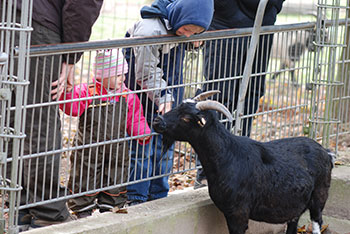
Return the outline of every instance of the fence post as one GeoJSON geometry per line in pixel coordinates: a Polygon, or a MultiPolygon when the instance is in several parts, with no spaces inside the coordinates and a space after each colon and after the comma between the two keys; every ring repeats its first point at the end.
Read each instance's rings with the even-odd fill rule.
{"type": "Polygon", "coordinates": [[[235,121],[234,134],[239,135],[241,134],[241,118],[243,115],[244,110],[245,98],[249,82],[256,50],[259,39],[263,18],[265,10],[268,0],[263,0],[259,2],[259,3],[253,29],[249,47],[243,73],[242,81],[241,82],[239,92],[239,97],[237,105],[237,109],[235,117],[235,121]]]}
{"type": "Polygon", "coordinates": [[[24,130],[25,122],[25,96],[28,83],[29,52],[31,25],[30,10],[31,12],[32,1],[22,1],[20,13],[16,12],[16,0],[9,0],[1,3],[0,10],[1,45],[0,58],[0,112],[1,116],[0,121],[0,198],[0,212],[0,233],[18,233],[17,220],[20,197],[21,183],[21,167],[19,163],[25,136],[24,130]],[[19,43],[17,48],[18,54],[15,54],[15,43],[17,35],[19,35],[19,43]],[[20,14],[20,23],[16,21],[16,14],[20,14]],[[12,97],[14,92],[16,95],[16,101],[12,97]],[[7,213],[8,219],[5,219],[5,212],[7,213]],[[9,148],[12,152],[9,156],[9,148]]]}
{"type": "Polygon", "coordinates": [[[314,43],[316,48],[316,52],[314,58],[314,63],[312,85],[312,93],[310,119],[310,137],[314,139],[322,139],[322,145],[328,147],[330,143],[329,138],[332,132],[331,126],[336,125],[335,135],[338,136],[339,120],[339,114],[333,113],[334,107],[334,101],[335,93],[338,87],[344,84],[336,80],[337,53],[337,49],[346,46],[338,41],[338,35],[340,12],[341,7],[339,0],[331,3],[327,3],[327,0],[319,0],[317,7],[317,16],[316,35],[314,43]],[[331,16],[330,21],[326,20],[327,16],[331,16]]]}

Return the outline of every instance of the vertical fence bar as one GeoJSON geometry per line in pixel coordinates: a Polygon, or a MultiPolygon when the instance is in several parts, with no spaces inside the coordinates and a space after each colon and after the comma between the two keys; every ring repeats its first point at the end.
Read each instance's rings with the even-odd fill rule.
{"type": "Polygon", "coordinates": [[[18,233],[16,216],[18,212],[20,196],[19,192],[20,190],[21,173],[19,163],[23,141],[25,137],[24,129],[25,121],[23,117],[25,112],[24,103],[26,90],[28,83],[28,73],[26,72],[28,68],[30,32],[33,30],[30,28],[31,22],[31,11],[32,1],[22,1],[20,8],[21,12],[17,12],[17,1],[8,0],[3,2],[0,7],[1,19],[0,29],[1,33],[0,62],[0,90],[1,112],[0,141],[0,181],[1,203],[0,233],[18,233]],[[16,93],[16,100],[11,104],[12,97],[12,93],[16,93]],[[14,46],[18,47],[18,54],[15,54],[14,46]],[[8,161],[11,161],[11,171],[8,167],[8,161]],[[7,212],[7,220],[4,219],[5,215],[4,211],[7,212]],[[5,210],[4,200],[8,202],[5,210]],[[14,107],[14,113],[11,113],[11,107],[14,107]],[[11,150],[11,155],[8,155],[8,150],[11,150]],[[16,22],[19,18],[20,23],[16,22]],[[20,14],[19,17],[15,14],[20,14]]]}
{"type": "Polygon", "coordinates": [[[239,97],[238,101],[236,114],[235,118],[236,120],[234,130],[234,134],[240,134],[242,130],[241,129],[241,118],[243,115],[244,108],[245,98],[249,83],[252,70],[252,67],[258,42],[259,42],[260,33],[262,24],[263,17],[268,0],[263,0],[259,2],[259,4],[253,30],[249,48],[247,55],[247,59],[244,67],[243,76],[239,92],[239,97]]]}
{"type": "MultiPolygon", "coordinates": [[[[25,118],[24,118],[26,110],[23,106],[26,99],[25,94],[27,94],[26,90],[28,86],[28,82],[29,53],[30,37],[32,29],[30,28],[31,22],[31,8],[32,4],[31,1],[22,1],[21,9],[20,24],[18,51],[17,82],[14,83],[14,90],[16,94],[13,133],[14,137],[13,142],[11,172],[11,179],[10,188],[16,188],[20,184],[21,178],[21,170],[19,170],[19,156],[21,156],[20,146],[23,146],[25,135],[24,131],[25,123],[25,118]]],[[[18,210],[20,198],[20,194],[11,190],[9,198],[9,227],[8,233],[17,233],[17,220],[15,220],[15,210],[18,210]]]]}
{"type": "Polygon", "coordinates": [[[338,34],[340,10],[341,9],[339,0],[333,1],[329,4],[327,0],[319,0],[317,7],[317,22],[315,43],[316,51],[314,59],[313,82],[311,108],[312,110],[310,116],[310,137],[314,139],[321,138],[324,146],[328,147],[330,143],[329,140],[331,129],[336,123],[336,129],[338,129],[339,120],[332,111],[334,93],[337,87],[344,84],[336,80],[337,53],[336,54],[338,48],[344,47],[345,46],[338,41],[338,34]],[[326,18],[330,17],[331,23],[330,27],[326,27],[326,18]]]}

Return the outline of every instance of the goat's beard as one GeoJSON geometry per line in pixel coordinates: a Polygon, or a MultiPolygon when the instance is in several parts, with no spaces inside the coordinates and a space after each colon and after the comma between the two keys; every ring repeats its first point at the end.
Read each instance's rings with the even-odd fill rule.
{"type": "Polygon", "coordinates": [[[175,142],[176,141],[171,138],[167,137],[163,135],[163,148],[162,155],[166,155],[165,154],[168,150],[175,142]]]}

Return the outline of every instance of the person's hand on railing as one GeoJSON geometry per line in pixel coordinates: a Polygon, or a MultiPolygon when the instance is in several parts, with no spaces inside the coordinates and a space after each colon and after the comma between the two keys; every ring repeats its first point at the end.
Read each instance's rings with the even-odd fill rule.
{"type": "Polygon", "coordinates": [[[61,73],[59,79],[53,82],[52,82],[51,86],[57,88],[52,89],[51,93],[52,97],[53,100],[60,97],[63,92],[69,92],[71,91],[73,87],[74,77],[74,64],[68,64],[64,62],[62,65],[61,73]]]}
{"type": "Polygon", "coordinates": [[[194,48],[198,48],[202,46],[203,45],[203,41],[196,41],[192,42],[192,44],[194,48]]]}

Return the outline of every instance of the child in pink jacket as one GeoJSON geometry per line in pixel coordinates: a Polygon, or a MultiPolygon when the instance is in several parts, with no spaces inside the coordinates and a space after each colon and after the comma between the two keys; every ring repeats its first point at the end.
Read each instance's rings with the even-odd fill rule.
{"type": "MultiPolygon", "coordinates": [[[[120,49],[99,52],[96,56],[96,61],[94,65],[95,76],[92,84],[80,84],[75,86],[72,92],[62,94],[59,100],[73,100],[60,105],[60,109],[66,114],[72,116],[79,116],[79,124],[75,139],[76,150],[74,150],[70,158],[71,166],[68,186],[72,193],[81,193],[117,185],[128,181],[129,149],[128,141],[123,140],[126,136],[135,137],[140,145],[147,145],[150,141],[150,135],[151,131],[144,116],[142,105],[136,94],[126,94],[131,91],[124,85],[125,75],[128,71],[128,66],[120,49]]],[[[126,187],[122,186],[78,197],[68,200],[68,207],[80,218],[90,216],[94,208],[99,208],[102,213],[116,206],[123,207],[126,201],[126,187]]]]}

